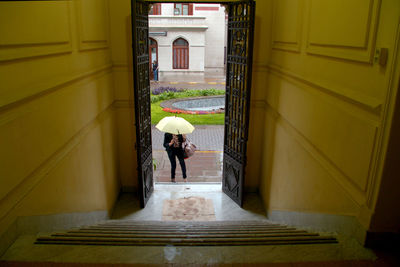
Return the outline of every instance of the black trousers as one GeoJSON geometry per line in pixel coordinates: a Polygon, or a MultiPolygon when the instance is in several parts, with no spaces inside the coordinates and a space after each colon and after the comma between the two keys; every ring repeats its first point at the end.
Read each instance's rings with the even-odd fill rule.
{"type": "Polygon", "coordinates": [[[171,148],[167,150],[168,155],[171,165],[171,179],[174,179],[175,177],[176,165],[176,157],[178,158],[182,171],[183,176],[184,180],[187,176],[186,175],[186,168],[183,151],[182,149],[171,148]]]}

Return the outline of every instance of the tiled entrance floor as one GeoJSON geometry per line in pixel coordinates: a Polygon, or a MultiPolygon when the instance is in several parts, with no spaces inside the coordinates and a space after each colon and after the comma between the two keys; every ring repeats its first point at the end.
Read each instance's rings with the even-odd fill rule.
{"type": "Polygon", "coordinates": [[[189,183],[185,184],[181,183],[173,184],[171,183],[155,184],[153,193],[148,201],[145,208],[141,209],[139,206],[139,201],[133,194],[127,193],[121,195],[115,207],[111,219],[118,220],[128,220],[141,221],[146,220],[157,221],[161,221],[163,216],[163,204],[165,200],[173,200],[194,197],[200,197],[212,200],[216,218],[217,221],[258,221],[263,220],[267,221],[266,213],[261,200],[257,194],[253,193],[246,193],[244,207],[240,207],[225,194],[223,193],[221,184],[189,183]]]}
{"type": "MultiPolygon", "coordinates": [[[[77,246],[69,245],[42,245],[34,244],[36,235],[22,235],[16,241],[0,259],[10,261],[30,261],[37,262],[40,267],[42,262],[53,262],[64,263],[63,267],[71,262],[78,263],[127,263],[144,264],[154,264],[168,266],[292,266],[300,267],[311,266],[392,266],[376,264],[376,257],[373,252],[360,246],[356,241],[345,237],[338,236],[339,243],[330,244],[243,246],[197,246],[193,247],[155,246],[93,246],[81,245],[77,246]]],[[[131,194],[123,194],[115,207],[112,219],[116,220],[153,221],[162,221],[162,207],[165,199],[177,199],[194,196],[199,196],[212,200],[217,221],[226,221],[267,220],[261,199],[255,194],[249,194],[245,196],[245,205],[241,209],[221,191],[221,185],[213,184],[157,184],[152,196],[144,209],[140,209],[138,199],[131,194]]],[[[16,263],[10,266],[21,266],[16,263]]]]}
{"type": "MultiPolygon", "coordinates": [[[[185,160],[187,170],[188,182],[193,183],[199,182],[202,183],[220,183],[222,175],[222,164],[223,156],[222,151],[196,151],[194,155],[190,158],[185,160]]],[[[170,164],[166,150],[157,150],[153,152],[153,159],[155,159],[157,166],[153,176],[155,182],[170,182],[171,174],[170,168],[170,164]]],[[[180,165],[177,159],[176,178],[177,183],[183,182],[182,173],[180,165]]]]}

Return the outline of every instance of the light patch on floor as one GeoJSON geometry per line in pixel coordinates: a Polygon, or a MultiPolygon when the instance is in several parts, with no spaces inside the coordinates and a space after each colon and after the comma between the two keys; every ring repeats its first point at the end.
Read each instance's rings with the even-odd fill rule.
{"type": "Polygon", "coordinates": [[[173,199],[168,199],[164,200],[163,207],[162,219],[165,221],[215,221],[215,213],[213,203],[211,199],[206,199],[202,197],[183,197],[185,198],[173,199]]]}

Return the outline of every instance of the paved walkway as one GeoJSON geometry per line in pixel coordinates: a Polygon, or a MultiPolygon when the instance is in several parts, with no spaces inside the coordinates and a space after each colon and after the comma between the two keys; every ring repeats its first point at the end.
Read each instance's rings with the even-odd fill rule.
{"type": "Polygon", "coordinates": [[[195,75],[182,75],[180,76],[172,76],[164,78],[159,81],[155,82],[156,81],[151,81],[150,86],[152,90],[159,87],[174,87],[178,89],[190,89],[194,90],[205,89],[218,89],[225,90],[225,76],[221,75],[215,75],[213,76],[207,75],[207,77],[199,77],[195,75]]]}
{"type": "MultiPolygon", "coordinates": [[[[222,152],[214,151],[197,151],[194,156],[190,158],[185,160],[187,171],[187,181],[190,183],[216,183],[221,182],[222,172],[222,160],[223,156],[222,152]]],[[[170,183],[170,163],[166,151],[153,151],[153,157],[156,161],[157,167],[155,171],[153,177],[156,183],[159,182],[166,182],[170,183]]],[[[176,183],[182,183],[183,181],[182,174],[180,165],[177,159],[176,178],[176,183]]]]}
{"type": "MultiPolygon", "coordinates": [[[[187,135],[187,137],[190,141],[196,145],[198,150],[205,151],[210,151],[208,150],[217,151],[223,151],[224,133],[224,125],[194,125],[196,129],[192,133],[187,135]]],[[[164,150],[163,143],[164,137],[164,133],[155,128],[154,124],[152,127],[152,146],[153,150],[164,150]]]]}
{"type": "MultiPolygon", "coordinates": [[[[213,182],[211,183],[221,182],[222,170],[224,127],[223,125],[195,125],[195,129],[193,133],[187,135],[187,138],[197,146],[198,151],[196,151],[195,155],[185,161],[187,170],[188,182],[192,183],[201,182],[213,182]]],[[[170,163],[166,152],[163,146],[164,133],[152,126],[153,159],[155,159],[157,166],[154,172],[154,178],[155,182],[170,182],[170,163]]],[[[179,183],[183,181],[181,169],[177,159],[176,180],[179,183]]]]}

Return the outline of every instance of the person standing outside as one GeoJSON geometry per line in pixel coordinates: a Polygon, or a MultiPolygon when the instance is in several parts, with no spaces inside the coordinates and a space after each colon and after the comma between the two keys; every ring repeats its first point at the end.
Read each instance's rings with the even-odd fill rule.
{"type": "Polygon", "coordinates": [[[153,67],[154,81],[158,81],[158,72],[159,68],[158,64],[156,60],[153,61],[152,69],[153,67]]]}
{"type": "Polygon", "coordinates": [[[165,133],[163,146],[164,146],[167,152],[171,165],[171,182],[175,183],[176,160],[176,156],[178,159],[182,170],[183,178],[184,182],[187,182],[186,167],[184,157],[184,151],[182,147],[182,143],[186,141],[186,136],[181,134],[176,135],[174,134],[169,133],[165,133]]]}

